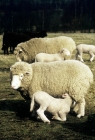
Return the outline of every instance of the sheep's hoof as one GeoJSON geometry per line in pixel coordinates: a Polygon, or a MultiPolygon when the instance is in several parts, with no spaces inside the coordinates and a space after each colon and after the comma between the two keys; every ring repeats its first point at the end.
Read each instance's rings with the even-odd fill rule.
{"type": "Polygon", "coordinates": [[[81,114],[79,114],[78,113],[77,118],[80,118],[81,116],[81,114]]]}
{"type": "Polygon", "coordinates": [[[78,114],[77,117],[80,118],[84,116],[85,115],[78,114]]]}
{"type": "Polygon", "coordinates": [[[49,124],[50,124],[50,122],[46,122],[49,124]]]}
{"type": "Polygon", "coordinates": [[[62,121],[66,121],[66,118],[62,120],[62,121]]]}
{"type": "Polygon", "coordinates": [[[50,124],[50,121],[45,121],[44,123],[50,124]]]}

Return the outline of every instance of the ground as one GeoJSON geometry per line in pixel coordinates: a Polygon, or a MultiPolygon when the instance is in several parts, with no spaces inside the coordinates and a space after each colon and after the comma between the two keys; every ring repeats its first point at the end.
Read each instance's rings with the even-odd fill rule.
{"type": "MultiPolygon", "coordinates": [[[[25,101],[18,92],[12,89],[10,85],[10,66],[16,62],[16,60],[14,54],[4,55],[3,56],[3,51],[1,50],[2,46],[2,34],[0,37],[0,127],[0,140],[33,140],[45,140],[43,139],[50,140],[59,140],[57,139],[64,140],[95,140],[95,85],[95,79],[89,90],[86,97],[86,115],[83,117],[79,119],[73,114],[69,113],[67,116],[67,121],[65,122],[56,121],[52,120],[50,125],[42,122],[42,121],[36,119],[36,118],[32,117],[30,112],[29,111],[30,105],[30,101],[25,101]]],[[[95,34],[93,33],[88,33],[90,34],[84,33],[72,33],[68,34],[60,33],[48,33],[48,37],[52,37],[62,35],[68,36],[73,38],[77,45],[78,44],[83,43],[95,45],[95,34]]],[[[84,63],[88,65],[91,69],[94,75],[95,75],[95,58],[93,62],[89,62],[89,55],[83,55],[83,57],[85,61],[84,63]]],[[[51,119],[51,115],[47,113],[47,117],[51,119]]]]}

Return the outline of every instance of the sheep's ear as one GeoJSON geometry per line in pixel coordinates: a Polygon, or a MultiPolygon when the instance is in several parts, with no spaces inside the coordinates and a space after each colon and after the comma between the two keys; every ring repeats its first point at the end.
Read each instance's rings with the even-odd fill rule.
{"type": "Polygon", "coordinates": [[[12,71],[12,68],[14,67],[10,67],[10,71],[12,71]]]}
{"type": "Polygon", "coordinates": [[[19,54],[22,53],[22,49],[20,49],[19,52],[19,54]]]}

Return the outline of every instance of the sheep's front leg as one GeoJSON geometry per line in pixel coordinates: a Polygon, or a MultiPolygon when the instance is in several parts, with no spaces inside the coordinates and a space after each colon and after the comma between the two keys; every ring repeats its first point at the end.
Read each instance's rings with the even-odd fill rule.
{"type": "Polygon", "coordinates": [[[78,103],[79,105],[78,113],[77,117],[80,118],[80,117],[85,115],[85,99],[84,98],[78,103]]]}
{"type": "Polygon", "coordinates": [[[44,123],[45,122],[46,122],[50,124],[50,120],[47,120],[49,119],[45,116],[44,112],[46,109],[46,107],[44,107],[40,106],[40,107],[37,111],[37,113],[44,123]]]}

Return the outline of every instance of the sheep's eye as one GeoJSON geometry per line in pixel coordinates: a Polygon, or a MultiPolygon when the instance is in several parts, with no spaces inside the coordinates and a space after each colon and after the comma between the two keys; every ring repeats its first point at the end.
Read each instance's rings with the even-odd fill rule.
{"type": "Polygon", "coordinates": [[[22,80],[23,76],[23,74],[20,75],[20,80],[22,80]]]}
{"type": "Polygon", "coordinates": [[[27,72],[26,71],[26,75],[29,75],[31,73],[27,72]]]}

